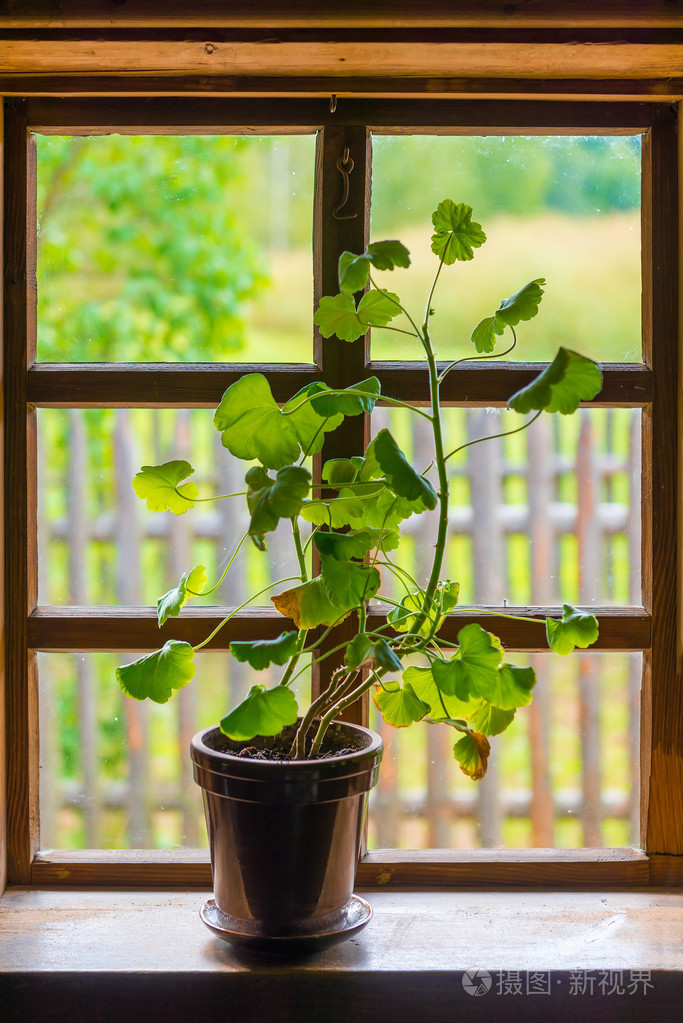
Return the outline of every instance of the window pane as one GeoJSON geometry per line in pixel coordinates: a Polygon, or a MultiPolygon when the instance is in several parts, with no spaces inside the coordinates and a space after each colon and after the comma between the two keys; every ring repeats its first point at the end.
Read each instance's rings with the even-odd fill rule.
{"type": "Polygon", "coordinates": [[[532,703],[520,711],[506,732],[492,738],[487,776],[477,783],[462,774],[451,753],[459,735],[446,726],[415,725],[398,731],[384,724],[375,710],[372,725],[384,736],[385,752],[379,783],[371,795],[369,839],[370,848],[431,848],[618,847],[639,845],[639,710],[642,654],[584,653],[568,658],[546,654],[527,655],[509,652],[505,660],[519,666],[534,665],[538,678],[532,703]]]}
{"type": "MultiPolygon", "coordinates": [[[[584,604],[628,605],[641,603],[640,566],[640,411],[627,409],[583,409],[573,416],[542,416],[528,431],[468,446],[449,460],[450,532],[443,575],[461,583],[460,604],[559,604],[566,601],[584,604]]],[[[519,427],[522,417],[508,410],[451,408],[443,412],[447,452],[473,440],[519,427]]],[[[391,557],[422,584],[428,581],[438,523],[435,512],[405,519],[400,528],[405,542],[391,557]]],[[[377,409],[373,415],[373,432],[387,425],[415,468],[426,469],[434,456],[430,424],[403,410],[377,409]]],[[[384,572],[382,593],[399,600],[404,593],[393,575],[384,572]]]]}
{"type": "MultiPolygon", "coordinates": [[[[469,338],[474,327],[527,282],[542,277],[548,282],[538,318],[519,326],[520,345],[508,358],[535,361],[550,361],[559,344],[601,361],[641,361],[640,182],[640,137],[501,137],[377,136],[373,138],[372,239],[399,238],[411,249],[412,269],[376,274],[378,284],[398,294],[416,322],[422,323],[425,301],[439,260],[430,250],[432,212],[444,197],[469,204],[487,236],[487,242],[474,252],[474,259],[445,269],[432,303],[436,313],[431,323],[433,342],[440,358],[448,360],[476,354],[469,338]]],[[[372,339],[373,359],[420,359],[419,346],[405,335],[375,327],[372,339]]],[[[506,349],[508,332],[499,343],[499,351],[506,349]]],[[[396,318],[393,326],[408,327],[396,318]]]]}
{"type": "MultiPolygon", "coordinates": [[[[254,683],[254,669],[221,652],[202,652],[195,655],[196,678],[162,707],[149,701],[138,702],[123,696],[115,679],[115,667],[138,658],[141,654],[39,654],[41,770],[40,781],[41,848],[153,848],[206,847],[201,791],[193,780],[189,751],[190,738],[202,728],[214,726],[254,683]]],[[[310,667],[292,685],[301,698],[310,691],[310,667]]],[[[258,683],[272,685],[278,681],[280,668],[258,672],[258,683]]]]}
{"type": "Polygon", "coordinates": [[[38,360],[51,362],[147,361],[312,362],[312,214],[314,137],[110,136],[94,137],[38,137],[38,360]]]}
{"type": "MultiPolygon", "coordinates": [[[[149,511],[130,484],[142,465],[158,465],[173,459],[186,459],[194,468],[200,498],[245,493],[245,464],[231,456],[222,445],[208,410],[79,410],[41,409],[38,413],[38,442],[39,602],[43,604],[155,605],[158,597],[177,584],[182,574],[201,564],[208,569],[208,588],[216,584],[248,527],[249,517],[245,496],[197,504],[187,515],[149,511]]],[[[267,552],[259,551],[247,537],[221,588],[194,603],[236,606],[271,583],[300,575],[288,521],[267,536],[267,552]]],[[[255,603],[272,608],[270,594],[279,590],[276,585],[258,597],[255,603]]]]}

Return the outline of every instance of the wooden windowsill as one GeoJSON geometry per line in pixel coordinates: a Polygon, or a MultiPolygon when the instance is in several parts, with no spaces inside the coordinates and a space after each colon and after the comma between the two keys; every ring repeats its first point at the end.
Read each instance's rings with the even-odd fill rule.
{"type": "Polygon", "coordinates": [[[276,963],[243,960],[204,927],[197,913],[208,892],[54,890],[13,888],[0,901],[0,1000],[3,1021],[37,1018],[46,1023],[71,1018],[104,1023],[163,1011],[164,1023],[197,1018],[272,1021],[410,1021],[451,1022],[465,1011],[469,1018],[543,1020],[581,1015],[588,1019],[678,1020],[683,990],[683,899],[674,889],[654,889],[623,892],[523,892],[517,891],[365,892],[375,914],[368,927],[349,941],[300,962],[276,963]],[[493,984],[485,996],[475,999],[462,988],[464,970],[488,970],[493,984]],[[593,995],[575,990],[592,979],[593,995]],[[527,994],[527,984],[549,991],[527,994]],[[638,977],[637,991],[628,991],[638,977]]]}

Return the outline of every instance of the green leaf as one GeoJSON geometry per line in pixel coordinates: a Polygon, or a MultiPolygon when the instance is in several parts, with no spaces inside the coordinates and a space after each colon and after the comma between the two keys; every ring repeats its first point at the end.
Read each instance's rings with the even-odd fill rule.
{"type": "Polygon", "coordinates": [[[343,293],[333,296],[326,296],[321,299],[313,320],[324,338],[335,336],[344,341],[353,342],[365,334],[370,326],[386,326],[390,320],[401,312],[398,297],[389,292],[373,290],[362,296],[357,309],[351,295],[343,293]]]}
{"type": "Polygon", "coordinates": [[[551,618],[546,618],[546,630],[548,642],[551,649],[558,654],[566,655],[572,652],[575,647],[586,648],[597,640],[599,632],[598,619],[592,614],[583,612],[569,604],[564,604],[562,619],[558,621],[551,618]]]}
{"type": "Polygon", "coordinates": [[[358,466],[354,463],[354,459],[339,458],[326,461],[322,470],[322,479],[327,482],[332,486],[339,486],[352,483],[356,480],[358,473],[358,466]]]}
{"type": "Polygon", "coordinates": [[[342,340],[351,342],[356,340],[367,332],[367,324],[360,322],[352,295],[343,292],[335,296],[325,296],[321,299],[317,310],[314,315],[314,322],[318,327],[322,336],[328,338],[335,336],[342,340]]]}
{"type": "Polygon", "coordinates": [[[495,349],[496,341],[496,335],[501,335],[504,331],[504,326],[499,323],[495,315],[484,319],[477,325],[472,333],[471,338],[478,352],[491,353],[495,349]]]}
{"type": "MultiPolygon", "coordinates": [[[[436,616],[437,608],[441,608],[436,631],[441,628],[447,614],[457,603],[459,592],[459,583],[445,580],[438,584],[435,603],[419,630],[419,635],[428,635],[436,616]]],[[[413,631],[417,616],[421,612],[423,600],[419,592],[413,592],[403,597],[399,606],[392,609],[387,616],[388,621],[396,631],[401,632],[413,631]]]]}
{"type": "Polygon", "coordinates": [[[505,710],[485,702],[475,711],[470,720],[470,724],[474,730],[486,736],[501,734],[507,728],[515,717],[516,709],[505,710]]]}
{"type": "Polygon", "coordinates": [[[514,394],[508,402],[509,407],[524,415],[532,410],[540,410],[570,414],[574,412],[582,400],[592,400],[602,387],[602,373],[595,362],[570,350],[560,348],[553,362],[545,369],[531,383],[514,394]]]}
{"type": "Polygon", "coordinates": [[[506,326],[514,327],[522,320],[529,320],[537,314],[546,279],[540,278],[529,283],[509,298],[502,301],[494,316],[483,319],[475,328],[471,337],[477,351],[489,353],[494,350],[496,342],[496,335],[503,335],[506,326]]]}
{"type": "Polygon", "coordinates": [[[323,557],[321,559],[321,576],[325,589],[332,604],[344,608],[350,608],[358,606],[362,601],[371,599],[378,591],[380,584],[380,577],[377,568],[364,566],[352,561],[338,561],[335,557],[323,557]]]}
{"type": "Polygon", "coordinates": [[[389,240],[372,243],[368,246],[366,252],[359,255],[346,251],[340,255],[338,267],[338,277],[340,291],[348,295],[352,295],[364,289],[368,282],[371,263],[379,270],[392,270],[398,266],[407,268],[410,264],[409,252],[401,242],[394,240],[389,240]]]}
{"type": "Polygon", "coordinates": [[[419,502],[424,508],[433,509],[438,503],[438,497],[432,485],[415,471],[387,429],[382,429],[371,444],[372,451],[385,475],[388,484],[396,494],[412,502],[419,502]]]}
{"type": "Polygon", "coordinates": [[[432,718],[439,720],[469,718],[481,704],[481,700],[473,697],[463,701],[454,696],[450,696],[440,692],[434,680],[431,668],[409,666],[403,673],[403,682],[410,682],[417,695],[430,706],[432,718]]]}
{"type": "Polygon", "coordinates": [[[341,414],[318,412],[314,406],[314,401],[305,401],[309,396],[329,391],[327,385],[321,382],[312,382],[304,387],[291,398],[283,407],[282,412],[283,418],[290,420],[295,429],[297,437],[303,453],[308,455],[317,453],[323,446],[325,433],[335,430],[339,426],[343,419],[341,414]]]}
{"type": "Polygon", "coordinates": [[[379,270],[392,270],[397,267],[406,268],[410,266],[410,258],[409,251],[399,240],[386,240],[369,244],[366,252],[373,265],[379,270]]]}
{"type": "Polygon", "coordinates": [[[297,702],[293,692],[288,688],[280,686],[268,689],[261,685],[254,685],[244,700],[230,713],[221,720],[220,730],[230,738],[237,741],[246,741],[258,736],[271,736],[279,734],[284,727],[295,723],[298,717],[297,702]]]}
{"type": "Polygon", "coordinates": [[[194,648],[188,643],[169,639],[161,649],[146,655],[127,665],[116,668],[116,677],[123,693],[137,700],[149,699],[161,705],[169,700],[174,690],[182,688],[189,683],[195,674],[194,657],[194,648]]]}
{"type": "Polygon", "coordinates": [[[248,460],[258,459],[267,468],[277,469],[295,462],[300,454],[300,445],[292,417],[283,417],[274,399],[267,379],[262,374],[248,374],[238,380],[226,390],[215,414],[214,425],[221,434],[222,444],[236,457],[248,460]]]}
{"type": "Polygon", "coordinates": [[[453,750],[454,756],[463,772],[474,780],[479,780],[484,777],[487,767],[487,762],[490,751],[490,745],[486,737],[478,733],[474,732],[462,737],[454,746],[453,750]]]}
{"type": "Polygon", "coordinates": [[[263,670],[271,664],[283,665],[297,652],[298,634],[295,630],[281,633],[276,639],[264,640],[231,642],[229,648],[232,655],[240,662],[247,662],[256,670],[263,670]]]}
{"type": "Polygon", "coordinates": [[[279,469],[296,462],[301,453],[315,453],[322,447],[325,432],[335,429],[342,420],[341,415],[326,419],[317,414],[305,399],[311,393],[324,389],[324,385],[313,383],[302,389],[280,410],[273,396],[267,379],[260,373],[246,374],[227,389],[214,416],[214,425],[220,433],[223,445],[236,457],[248,460],[259,460],[266,468],[279,469]]]}
{"type": "Polygon", "coordinates": [[[447,661],[439,661],[439,674],[435,670],[436,664],[432,664],[435,680],[440,689],[449,694],[455,694],[461,700],[477,697],[488,700],[493,688],[497,683],[498,668],[503,656],[501,645],[497,637],[483,629],[479,624],[473,623],[460,630],[457,637],[459,646],[454,656],[447,661]]]}
{"type": "Polygon", "coordinates": [[[247,502],[251,517],[249,528],[250,535],[262,536],[264,533],[275,530],[280,519],[294,517],[298,514],[309,491],[311,475],[305,467],[289,465],[279,470],[275,480],[260,466],[254,467],[247,472],[245,480],[248,486],[247,502]]]}
{"type": "Polygon", "coordinates": [[[360,321],[368,326],[385,326],[395,317],[401,313],[400,302],[398,296],[391,292],[387,291],[372,290],[363,296],[358,306],[358,317],[360,321]]]}
{"type": "Polygon", "coordinates": [[[333,558],[339,561],[348,561],[354,558],[361,558],[377,545],[374,534],[368,530],[356,530],[346,533],[340,533],[332,531],[320,531],[314,535],[313,540],[319,552],[324,556],[333,558]]]}
{"type": "Polygon", "coordinates": [[[299,629],[313,628],[319,625],[332,625],[344,619],[353,610],[351,606],[345,608],[334,605],[330,600],[322,578],[319,576],[314,579],[276,595],[271,598],[277,610],[285,616],[291,618],[299,629]]]}
{"type": "Polygon", "coordinates": [[[503,300],[495,314],[496,320],[500,323],[507,326],[515,326],[522,320],[526,321],[536,316],[543,295],[546,282],[543,277],[530,282],[507,299],[503,300]]]}
{"type": "Polygon", "coordinates": [[[328,389],[321,392],[320,397],[313,398],[311,405],[317,414],[328,417],[338,414],[345,416],[354,416],[362,413],[369,414],[373,411],[381,390],[380,380],[373,376],[350,387],[339,391],[328,389]],[[351,391],[359,391],[363,394],[348,393],[351,391]]]}
{"type": "Polygon", "coordinates": [[[337,497],[329,500],[319,499],[307,503],[302,509],[301,515],[305,520],[315,524],[327,525],[335,529],[348,525],[356,529],[391,530],[404,519],[421,510],[423,505],[399,497],[382,482],[378,482],[376,488],[364,486],[342,488],[337,497]]]}
{"type": "Polygon", "coordinates": [[[449,198],[439,204],[431,219],[436,231],[432,238],[432,251],[443,260],[444,264],[451,265],[457,260],[467,261],[473,259],[473,248],[479,247],[487,240],[480,224],[471,220],[473,211],[471,207],[465,204],[456,204],[449,198]]]}
{"type": "Polygon", "coordinates": [[[373,641],[366,633],[360,633],[354,637],[348,645],[345,654],[345,663],[350,669],[366,666],[372,669],[382,668],[388,671],[402,671],[402,662],[384,639],[373,641]]]}
{"type": "Polygon", "coordinates": [[[370,259],[367,253],[357,255],[345,250],[340,256],[338,264],[338,279],[340,291],[345,294],[350,295],[364,290],[368,282],[370,267],[370,259]]]}
{"type": "Polygon", "coordinates": [[[162,627],[170,615],[176,618],[185,604],[188,598],[200,594],[207,582],[207,572],[205,566],[199,565],[192,569],[190,573],[184,573],[176,587],[170,590],[157,600],[158,626],[162,627]]]}
{"type": "Polygon", "coordinates": [[[132,486],[138,496],[146,501],[149,510],[156,512],[169,510],[177,515],[185,514],[193,506],[199,490],[193,481],[181,485],[181,481],[194,473],[192,466],[186,460],[173,460],[158,466],[143,466],[133,479],[132,486]]]}
{"type": "Polygon", "coordinates": [[[379,689],[373,693],[373,700],[387,723],[397,728],[406,727],[417,721],[421,720],[429,711],[429,707],[415,694],[410,683],[406,683],[402,686],[397,683],[379,689]]]}
{"type": "Polygon", "coordinates": [[[532,699],[532,690],[536,683],[536,672],[532,667],[521,668],[504,662],[498,669],[496,681],[490,690],[487,700],[502,710],[510,710],[528,705],[532,699]]]}

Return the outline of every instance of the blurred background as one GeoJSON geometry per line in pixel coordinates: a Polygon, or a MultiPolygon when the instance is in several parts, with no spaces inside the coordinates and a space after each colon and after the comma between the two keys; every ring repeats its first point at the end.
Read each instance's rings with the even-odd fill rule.
{"type": "MultiPolygon", "coordinates": [[[[45,362],[312,362],[312,271],[314,137],[129,137],[38,138],[38,358],[45,362]]],[[[469,337],[474,325],[530,279],[547,278],[540,316],[519,328],[520,345],[511,358],[550,361],[560,343],[603,361],[640,361],[640,138],[377,136],[373,138],[372,238],[399,237],[411,249],[412,269],[377,275],[377,283],[398,293],[417,320],[438,262],[430,251],[431,212],[444,197],[471,204],[489,239],[473,260],[444,272],[434,303],[433,336],[439,358],[451,360],[473,352],[469,337]]],[[[423,847],[637,845],[640,655],[585,653],[568,661],[544,654],[531,657],[540,679],[534,702],[494,745],[485,782],[471,783],[450,760],[451,738],[447,728],[384,729],[387,752],[380,785],[372,796],[370,838],[372,846],[423,847]]],[[[451,460],[452,532],[448,554],[448,574],[461,582],[461,604],[640,603],[640,413],[629,409],[591,409],[570,418],[544,416],[530,432],[468,449],[451,460]]],[[[151,515],[129,484],[140,465],[187,457],[203,497],[243,490],[243,468],[226,455],[206,410],[40,410],[39,423],[39,601],[48,605],[150,605],[198,562],[207,566],[211,586],[227,563],[248,522],[244,499],[202,504],[187,516],[151,515]]],[[[190,775],[186,746],[195,730],[218,720],[254,680],[224,653],[199,654],[197,679],[162,709],[122,699],[113,668],[131,657],[120,654],[39,654],[41,702],[41,831],[43,848],[197,846],[205,843],[200,794],[190,775]]],[[[233,606],[296,572],[286,530],[279,529],[265,556],[246,543],[212,603],[233,606]]],[[[518,417],[500,410],[450,409],[444,414],[451,447],[518,425],[518,417]]],[[[376,409],[372,431],[388,424],[415,466],[430,464],[429,437],[409,413],[376,409]]],[[[403,566],[423,579],[435,528],[425,516],[404,522],[403,566]]],[[[416,346],[403,334],[374,330],[373,359],[417,359],[416,346]]],[[[400,598],[386,572],[382,593],[400,598]]]]}

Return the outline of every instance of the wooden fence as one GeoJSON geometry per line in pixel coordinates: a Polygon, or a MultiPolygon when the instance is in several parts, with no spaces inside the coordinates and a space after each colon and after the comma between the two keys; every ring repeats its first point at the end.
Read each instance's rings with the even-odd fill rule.
{"type": "MultiPolygon", "coordinates": [[[[541,679],[533,703],[502,739],[515,732],[510,754],[492,755],[487,778],[475,785],[451,768],[449,729],[418,726],[399,734],[379,723],[388,745],[381,780],[371,802],[371,841],[378,846],[637,844],[640,655],[585,654],[574,659],[574,676],[556,675],[547,654],[530,657],[541,679]]],[[[559,417],[542,418],[521,442],[500,439],[469,448],[453,469],[452,541],[464,573],[465,602],[557,604],[564,596],[582,603],[640,603],[640,417],[627,409],[582,411],[577,439],[568,438],[559,417]]],[[[112,668],[127,655],[40,655],[41,713],[41,811],[43,847],[149,847],[159,844],[202,845],[201,803],[186,753],[191,735],[205,723],[214,703],[225,707],[249,687],[245,668],[221,653],[201,655],[219,681],[213,692],[199,679],[161,710],[119,698],[112,668]]],[[[152,602],[149,578],[173,583],[198,560],[219,571],[248,521],[244,501],[217,502],[184,517],[148,516],[129,483],[142,462],[150,462],[150,437],[158,459],[192,456],[198,442],[193,412],[176,412],[170,434],[160,428],[158,414],[150,411],[140,440],[140,411],[108,412],[110,431],[80,411],[42,410],[41,415],[40,544],[40,602],[141,604],[152,602]],[[93,491],[93,467],[101,468],[93,491]]],[[[216,437],[213,457],[197,473],[220,494],[242,489],[242,469],[228,460],[216,437]]],[[[247,551],[214,601],[235,606],[265,569],[247,551]]],[[[426,515],[402,525],[414,548],[411,572],[424,578],[431,555],[434,525],[426,515]]],[[[454,433],[471,440],[501,429],[488,411],[452,411],[454,433]]],[[[408,439],[415,465],[430,463],[428,438],[420,422],[408,439]]],[[[274,580],[297,571],[275,542],[265,574],[274,580]]]]}

